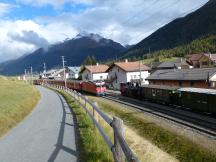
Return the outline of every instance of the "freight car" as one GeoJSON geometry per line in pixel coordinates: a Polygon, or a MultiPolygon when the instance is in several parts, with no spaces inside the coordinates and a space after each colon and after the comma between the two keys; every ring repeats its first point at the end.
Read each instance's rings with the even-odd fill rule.
{"type": "MultiPolygon", "coordinates": [[[[74,80],[70,80],[66,82],[67,87],[74,90],[78,91],[82,91],[93,94],[99,96],[105,95],[106,87],[104,82],[100,81],[86,81],[74,80]]],[[[47,79],[43,80],[39,79],[40,80],[34,80],[34,84],[39,84],[46,83],[54,85],[65,86],[65,81],[63,80],[55,80],[47,79]]]]}
{"type": "Polygon", "coordinates": [[[212,89],[194,88],[183,88],[166,86],[154,85],[149,85],[141,86],[138,88],[136,88],[136,94],[132,94],[134,93],[134,89],[133,85],[132,87],[127,84],[121,84],[121,91],[122,95],[129,97],[136,98],[142,100],[149,100],[153,102],[158,102],[163,103],[169,105],[175,105],[189,108],[195,111],[207,112],[212,114],[216,114],[216,90],[212,89]]]}

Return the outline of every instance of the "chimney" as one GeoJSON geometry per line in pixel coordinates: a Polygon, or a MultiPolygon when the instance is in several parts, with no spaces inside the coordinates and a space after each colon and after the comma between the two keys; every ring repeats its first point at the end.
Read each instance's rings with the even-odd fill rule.
{"type": "Polygon", "coordinates": [[[100,65],[98,64],[100,63],[96,63],[96,66],[100,65]]]}
{"type": "Polygon", "coordinates": [[[128,59],[125,59],[125,63],[128,63],[128,59]]]}

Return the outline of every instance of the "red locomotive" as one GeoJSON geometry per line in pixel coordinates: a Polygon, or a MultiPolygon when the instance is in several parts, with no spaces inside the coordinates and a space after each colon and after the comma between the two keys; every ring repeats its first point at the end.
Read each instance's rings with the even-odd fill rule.
{"type": "MultiPolygon", "coordinates": [[[[93,94],[98,96],[102,96],[105,95],[106,88],[105,83],[106,82],[100,81],[85,81],[75,80],[71,80],[66,82],[67,88],[69,88],[78,91],[82,91],[93,94]]],[[[53,85],[65,86],[65,84],[64,80],[44,80],[40,79],[42,80],[34,80],[34,84],[41,85],[42,83],[55,84],[53,85]]]]}

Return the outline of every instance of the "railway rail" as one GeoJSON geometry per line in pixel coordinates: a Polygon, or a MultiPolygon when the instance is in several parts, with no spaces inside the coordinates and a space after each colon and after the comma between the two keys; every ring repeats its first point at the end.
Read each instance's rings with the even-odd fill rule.
{"type": "Polygon", "coordinates": [[[155,116],[171,121],[180,125],[181,126],[191,129],[192,131],[196,131],[197,133],[206,135],[209,139],[216,140],[216,119],[211,117],[199,114],[194,113],[192,112],[179,109],[176,108],[154,103],[142,101],[137,100],[122,96],[117,94],[107,93],[107,95],[102,97],[104,98],[122,104],[132,107],[136,109],[155,116]]]}

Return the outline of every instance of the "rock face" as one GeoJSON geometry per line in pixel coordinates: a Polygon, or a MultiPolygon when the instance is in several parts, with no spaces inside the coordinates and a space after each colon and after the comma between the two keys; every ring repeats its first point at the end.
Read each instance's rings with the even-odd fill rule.
{"type": "Polygon", "coordinates": [[[127,49],[120,44],[109,39],[104,38],[97,34],[82,32],[74,38],[70,40],[67,40],[62,43],[52,45],[47,49],[45,50],[41,48],[30,54],[21,57],[15,60],[8,61],[0,64],[0,74],[7,75],[23,74],[25,69],[29,69],[31,65],[34,71],[39,72],[43,70],[43,63],[46,63],[48,69],[58,66],[62,66],[61,60],[61,56],[65,56],[66,65],[71,66],[76,66],[81,64],[85,58],[89,55],[93,55],[99,61],[104,61],[108,59],[113,59],[119,55],[127,49]]]}

